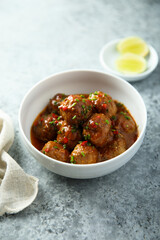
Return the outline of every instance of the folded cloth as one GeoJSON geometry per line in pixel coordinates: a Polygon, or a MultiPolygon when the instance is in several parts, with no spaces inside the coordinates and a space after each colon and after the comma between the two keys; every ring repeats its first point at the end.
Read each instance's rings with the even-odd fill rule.
{"type": "Polygon", "coordinates": [[[12,122],[9,116],[0,109],[0,217],[5,213],[9,213],[11,214],[16,213],[22,210],[28,206],[33,202],[37,195],[38,189],[38,179],[25,173],[23,170],[16,162],[7,152],[11,146],[13,142],[14,138],[14,131],[12,122]]]}

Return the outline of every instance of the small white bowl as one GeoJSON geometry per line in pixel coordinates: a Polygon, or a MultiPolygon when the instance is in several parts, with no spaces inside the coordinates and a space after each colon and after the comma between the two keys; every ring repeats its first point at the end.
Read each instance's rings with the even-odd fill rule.
{"type": "Polygon", "coordinates": [[[143,140],[145,132],[147,119],[146,107],[140,95],[135,88],[125,81],[112,75],[97,71],[87,70],[74,70],[55,74],[39,82],[34,86],[31,89],[25,96],[21,104],[19,112],[19,123],[20,131],[24,144],[31,154],[45,167],[51,171],[60,175],[72,178],[83,179],[99,177],[110,173],[116,170],[129,161],[138,150],[143,140]],[[130,148],[120,155],[110,160],[98,163],[85,165],[72,164],[66,163],[50,158],[39,151],[31,144],[30,135],[30,129],[34,120],[39,113],[47,104],[50,98],[57,93],[64,93],[68,94],[81,93],[89,93],[97,90],[99,90],[107,93],[117,100],[125,104],[128,109],[129,109],[137,124],[139,129],[139,135],[137,140],[130,148]]]}
{"type": "Polygon", "coordinates": [[[108,73],[114,74],[130,82],[137,81],[141,80],[147,77],[154,71],[157,66],[158,62],[158,55],[155,49],[150,45],[148,45],[149,49],[149,53],[146,57],[147,65],[147,69],[143,73],[137,74],[124,74],[118,71],[115,66],[115,62],[116,60],[120,55],[116,48],[117,44],[123,39],[116,39],[106,44],[102,49],[100,53],[100,60],[101,64],[108,73]]]}

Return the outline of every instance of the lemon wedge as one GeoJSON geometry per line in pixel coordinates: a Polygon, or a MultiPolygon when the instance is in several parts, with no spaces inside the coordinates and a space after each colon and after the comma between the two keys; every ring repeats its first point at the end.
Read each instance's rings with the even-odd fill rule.
{"type": "Polygon", "coordinates": [[[136,54],[131,53],[127,53],[122,55],[118,58],[117,58],[116,62],[115,62],[117,70],[125,74],[136,74],[141,73],[145,71],[147,67],[147,63],[145,59],[142,57],[136,54]]]}
{"type": "Polygon", "coordinates": [[[148,52],[149,54],[149,49],[147,45],[144,40],[138,37],[134,37],[134,36],[132,37],[128,37],[120,41],[118,45],[117,46],[117,50],[122,54],[129,53],[133,53],[139,55],[143,57],[147,56],[148,52]]]}

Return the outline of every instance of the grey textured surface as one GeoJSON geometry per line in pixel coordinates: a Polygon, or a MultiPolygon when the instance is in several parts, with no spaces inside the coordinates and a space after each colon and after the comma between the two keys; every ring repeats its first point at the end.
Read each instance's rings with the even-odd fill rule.
{"type": "Polygon", "coordinates": [[[99,53],[102,46],[110,40],[135,34],[140,36],[154,46],[160,55],[160,0],[150,0],[132,1],[124,0],[114,1],[104,0],[67,0],[23,0],[0,0],[0,7],[0,107],[10,115],[14,122],[15,130],[15,141],[9,153],[22,167],[28,173],[40,178],[38,196],[32,205],[16,215],[5,215],[0,218],[0,239],[7,240],[49,239],[68,240],[154,240],[160,239],[160,120],[160,70],[159,65],[153,74],[148,79],[132,84],[141,94],[147,107],[148,115],[148,123],[146,135],[144,142],[137,154],[123,167],[110,175],[90,180],[72,180],[54,174],[45,169],[31,157],[21,143],[18,124],[18,112],[21,100],[26,92],[38,81],[51,74],[73,68],[89,68],[103,70],[99,62],[99,53]]]}

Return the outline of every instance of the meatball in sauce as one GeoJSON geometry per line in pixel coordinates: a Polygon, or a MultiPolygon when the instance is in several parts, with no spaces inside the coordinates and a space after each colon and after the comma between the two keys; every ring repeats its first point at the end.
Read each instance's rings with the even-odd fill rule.
{"type": "Polygon", "coordinates": [[[73,151],[72,150],[70,162],[72,163],[79,164],[88,164],[97,163],[99,160],[99,153],[97,149],[93,146],[87,144],[87,141],[85,141],[77,145],[76,146],[73,151]]]}
{"type": "Polygon", "coordinates": [[[79,126],[80,125],[84,122],[91,116],[92,112],[92,104],[90,100],[84,97],[86,96],[83,95],[70,95],[62,101],[59,108],[60,108],[60,114],[62,117],[68,124],[73,125],[79,126]]]}
{"type": "Polygon", "coordinates": [[[31,143],[40,151],[47,156],[66,163],[75,164],[92,164],[111,159],[119,155],[128,149],[136,140],[138,136],[138,128],[134,119],[127,108],[121,103],[115,100],[109,95],[100,91],[96,91],[89,94],[78,94],[66,95],[62,93],[57,94],[51,98],[45,108],[39,114],[34,121],[31,128],[31,143]]]}
{"type": "Polygon", "coordinates": [[[62,123],[61,127],[60,127],[58,132],[57,133],[57,142],[62,143],[60,144],[65,144],[68,149],[72,149],[74,148],[76,144],[78,144],[79,141],[82,140],[82,135],[80,129],[74,126],[68,125],[66,121],[64,120],[62,123]]]}
{"type": "Polygon", "coordinates": [[[57,134],[57,126],[56,124],[58,116],[54,114],[54,116],[51,114],[46,114],[48,115],[43,115],[39,117],[38,118],[34,123],[33,126],[33,131],[36,137],[41,140],[44,141],[54,140],[57,134]]]}
{"type": "Polygon", "coordinates": [[[60,144],[56,142],[58,141],[48,141],[44,146],[42,149],[42,153],[43,153],[48,156],[57,160],[59,160],[63,162],[69,162],[69,152],[66,148],[65,150],[64,147],[60,144]]]}
{"type": "Polygon", "coordinates": [[[47,106],[48,112],[53,113],[51,112],[58,114],[59,114],[59,108],[61,101],[62,101],[68,96],[62,93],[59,93],[57,94],[49,100],[49,102],[47,106]]]}
{"type": "Polygon", "coordinates": [[[103,113],[109,117],[110,117],[116,114],[117,110],[116,104],[115,103],[113,99],[107,94],[100,91],[95,91],[95,92],[90,94],[89,96],[89,100],[91,100],[95,111],[101,113],[103,113]]]}
{"type": "Polygon", "coordinates": [[[102,113],[94,113],[85,124],[83,130],[83,135],[85,139],[89,139],[91,143],[97,147],[102,147],[106,145],[107,143],[107,142],[111,141],[111,134],[112,132],[110,131],[111,127],[111,120],[106,116],[102,113]]]}

